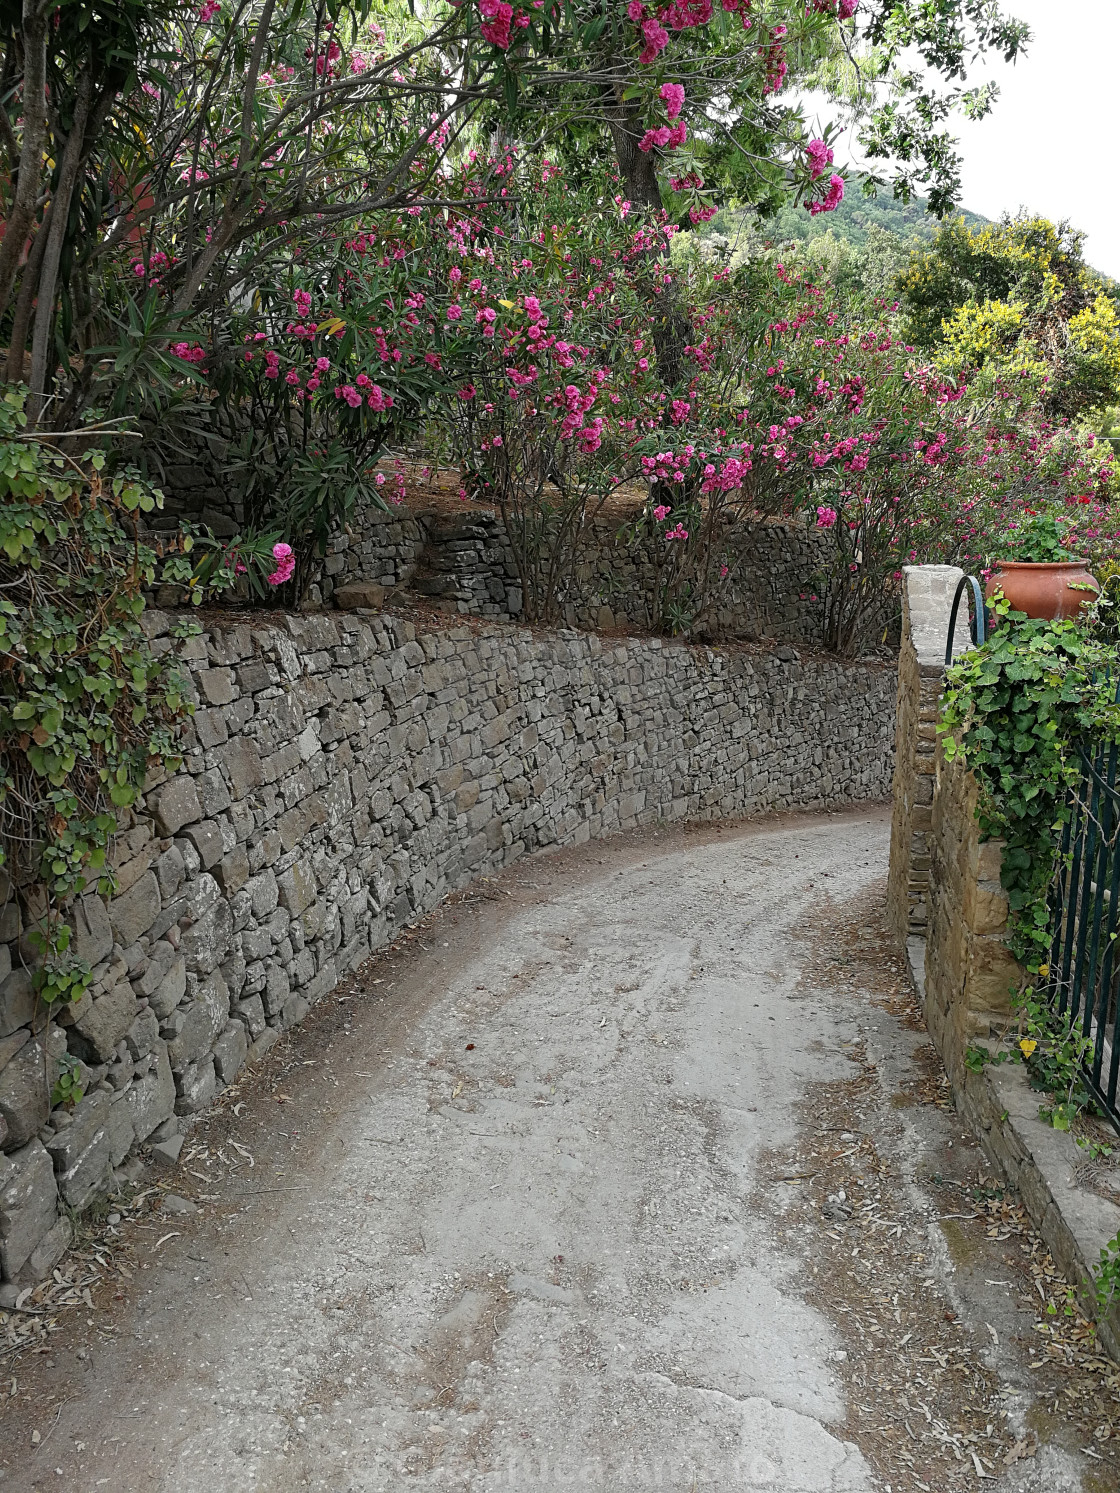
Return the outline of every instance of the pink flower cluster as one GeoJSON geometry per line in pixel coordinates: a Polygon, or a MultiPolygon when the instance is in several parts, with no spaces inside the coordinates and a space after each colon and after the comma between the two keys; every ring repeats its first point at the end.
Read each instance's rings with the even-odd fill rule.
{"type": "Polygon", "coordinates": [[[502,50],[508,50],[511,43],[511,25],[521,28],[529,26],[529,16],[522,10],[514,11],[513,7],[504,0],[478,0],[478,8],[483,20],[480,30],[483,37],[493,45],[502,50]]]}
{"type": "Polygon", "coordinates": [[[186,362],[200,364],[205,361],[207,353],[199,344],[191,345],[185,342],[179,342],[171,345],[169,350],[173,356],[177,357],[186,362]]]}
{"type": "Polygon", "coordinates": [[[291,579],[295,569],[295,557],[291,547],[287,543],[279,542],[273,546],[273,556],[277,563],[275,571],[267,577],[268,584],[274,588],[284,584],[291,579]]]}
{"type": "Polygon", "coordinates": [[[667,118],[671,121],[677,119],[681,112],[685,98],[685,90],[682,85],[673,83],[664,83],[659,90],[659,97],[665,102],[667,118]]]}
{"type": "Polygon", "coordinates": [[[834,211],[840,204],[844,196],[845,184],[843,178],[834,173],[830,177],[828,191],[824,199],[811,201],[807,206],[811,215],[834,211]]]}
{"type": "Polygon", "coordinates": [[[220,0],[204,0],[197,11],[199,22],[206,23],[221,10],[220,0]]]}
{"type": "Polygon", "coordinates": [[[650,15],[640,0],[628,0],[627,17],[638,26],[643,45],[638,60],[644,64],[652,63],[669,42],[669,33],[654,16],[650,15]]]}
{"type": "Polygon", "coordinates": [[[345,402],[352,409],[359,409],[364,403],[366,407],[377,412],[385,412],[395,404],[392,395],[387,393],[377,384],[372,382],[364,372],[356,378],[353,384],[344,384],[334,387],[334,397],[345,402]]]}
{"type": "Polygon", "coordinates": [[[817,527],[825,529],[829,529],[835,526],[838,516],[837,512],[833,507],[825,505],[821,505],[817,507],[817,527]]]}
{"type": "Polygon", "coordinates": [[[687,125],[681,121],[672,127],[665,125],[647,131],[639,141],[639,149],[644,153],[648,153],[655,146],[662,148],[674,148],[683,144],[687,136],[687,125]]]}
{"type": "Polygon", "coordinates": [[[833,164],[834,154],[822,139],[811,139],[808,144],[805,152],[809,162],[810,174],[811,179],[815,181],[824,174],[828,167],[833,164]]]}
{"type": "Polygon", "coordinates": [[[712,0],[669,0],[668,4],[662,7],[659,12],[661,18],[672,30],[679,31],[708,24],[711,19],[713,9],[712,0]]]}

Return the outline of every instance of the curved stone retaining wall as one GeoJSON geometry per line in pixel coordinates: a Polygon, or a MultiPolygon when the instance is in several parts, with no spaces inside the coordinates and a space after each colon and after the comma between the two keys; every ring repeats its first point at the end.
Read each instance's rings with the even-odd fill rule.
{"type": "Polygon", "coordinates": [[[109,905],[90,895],[75,912],[76,948],[95,967],[95,982],[79,1004],[49,1028],[34,1011],[14,899],[0,913],[0,1103],[0,1269],[8,1292],[49,1270],[70,1236],[61,1204],[80,1209],[137,1155],[171,1164],[179,1152],[182,1119],[196,1113],[348,971],[456,888],[535,849],[602,836],[660,819],[707,818],[885,798],[892,778],[894,669],[801,656],[792,649],[714,651],[637,638],[611,642],[577,633],[541,634],[497,624],[422,633],[399,619],[359,613],[290,618],[281,625],[239,625],[173,644],[168,616],[152,612],[148,623],[160,647],[183,649],[199,697],[180,772],[153,785],[116,847],[120,891],[109,905]],[[73,1111],[50,1110],[48,1083],[66,1051],[82,1062],[87,1095],[73,1111]]]}

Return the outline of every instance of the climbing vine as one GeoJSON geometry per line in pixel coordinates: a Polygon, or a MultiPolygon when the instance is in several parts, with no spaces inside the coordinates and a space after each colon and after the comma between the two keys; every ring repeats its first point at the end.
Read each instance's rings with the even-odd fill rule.
{"type": "MultiPolygon", "coordinates": [[[[1091,1043],[1038,992],[1039,982],[1047,980],[1051,935],[1049,893],[1058,858],[1062,827],[1070,815],[1069,792],[1082,774],[1077,744],[1082,739],[1120,741],[1120,709],[1115,700],[1118,656],[1107,611],[1097,606],[1082,620],[1043,621],[1023,618],[1001,600],[995,605],[995,627],[986,645],[965,654],[948,672],[940,726],[946,758],[965,760],[979,783],[978,821],[982,838],[1003,838],[1001,881],[1009,901],[1008,946],[1029,974],[1023,988],[1015,993],[1019,1041],[1012,1054],[1026,1061],[1034,1084],[1051,1096],[1040,1112],[1056,1128],[1067,1129],[1091,1100],[1083,1078],[1083,1061],[1091,1043]]],[[[982,1066],[989,1054],[970,1048],[969,1066],[982,1066]]]]}
{"type": "Polygon", "coordinates": [[[19,890],[31,951],[39,957],[34,977],[39,996],[47,1004],[78,999],[90,981],[90,970],[70,951],[70,930],[61,913],[66,901],[91,886],[112,891],[108,852],[121,812],[134,803],[151,768],[176,765],[176,725],[189,710],[184,680],[172,653],[154,649],[143,627],[144,588],[153,585],[162,556],[139,539],[135,518],[160,506],[161,495],[128,471],[107,476],[105,452],[93,450],[80,457],[25,433],[24,390],[9,387],[0,394],[0,859],[10,894],[19,890]]]}
{"type": "Polygon", "coordinates": [[[995,628],[987,644],[964,655],[948,672],[941,721],[946,759],[963,758],[976,777],[980,786],[979,820],[981,837],[1004,839],[1002,883],[1010,904],[1009,947],[1032,974],[1044,964],[1050,941],[1048,893],[1056,862],[1060,829],[1067,817],[1066,794],[1079,777],[1078,738],[1120,740],[1120,707],[1115,703],[1117,651],[1093,625],[1071,620],[1047,621],[1014,617],[1006,600],[995,605],[995,628]]]}

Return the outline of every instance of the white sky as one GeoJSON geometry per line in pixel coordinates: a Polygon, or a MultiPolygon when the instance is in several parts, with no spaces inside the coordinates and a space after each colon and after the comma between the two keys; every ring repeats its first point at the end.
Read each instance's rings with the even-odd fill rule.
{"type": "Polygon", "coordinates": [[[1029,24],[1035,36],[1025,57],[1012,68],[999,61],[989,69],[976,68],[968,81],[979,82],[990,76],[1000,84],[1001,93],[990,116],[976,124],[963,119],[956,121],[963,159],[961,206],[991,218],[1024,207],[1054,220],[1065,218],[1087,233],[1085,252],[1088,263],[1120,280],[1120,196],[1114,147],[1120,123],[1120,0],[1003,0],[1003,9],[1029,24]]]}

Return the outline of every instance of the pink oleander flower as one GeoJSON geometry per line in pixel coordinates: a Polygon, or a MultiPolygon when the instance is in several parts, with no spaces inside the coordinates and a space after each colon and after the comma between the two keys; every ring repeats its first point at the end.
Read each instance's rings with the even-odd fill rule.
{"type": "Polygon", "coordinates": [[[685,97],[685,91],[683,85],[671,83],[664,83],[660,89],[660,97],[666,104],[667,118],[671,121],[678,117],[682,109],[685,97]]]}
{"type": "Polygon", "coordinates": [[[199,21],[204,23],[208,21],[221,10],[220,0],[204,0],[197,12],[199,21]]]}
{"type": "Polygon", "coordinates": [[[513,7],[504,0],[478,0],[478,8],[483,20],[480,30],[483,37],[501,50],[508,50],[510,43],[510,27],[513,20],[513,7]]]}
{"type": "Polygon", "coordinates": [[[811,139],[806,147],[806,156],[808,157],[811,180],[817,180],[833,162],[834,154],[822,139],[811,139]]]}
{"type": "Polygon", "coordinates": [[[824,529],[829,529],[836,525],[838,515],[835,509],[829,506],[823,505],[817,506],[817,526],[824,529]]]}
{"type": "Polygon", "coordinates": [[[653,510],[654,519],[658,522],[663,521],[669,514],[672,511],[668,505],[657,505],[653,510]]]}
{"type": "Polygon", "coordinates": [[[666,540],[687,540],[689,536],[688,532],[679,521],[673,529],[666,531],[664,536],[666,540]]]}
{"type": "Polygon", "coordinates": [[[276,570],[266,578],[270,586],[277,587],[287,582],[295,571],[295,557],[291,547],[287,543],[279,542],[273,546],[272,554],[276,562],[276,570]]]}
{"type": "Polygon", "coordinates": [[[645,44],[639,55],[639,62],[643,64],[652,63],[669,42],[669,32],[655,19],[647,16],[641,23],[640,30],[645,44]]]}
{"type": "Polygon", "coordinates": [[[810,202],[808,206],[810,214],[814,216],[820,213],[834,211],[843,200],[845,185],[843,178],[834,173],[830,178],[828,191],[824,199],[810,202]]]}

